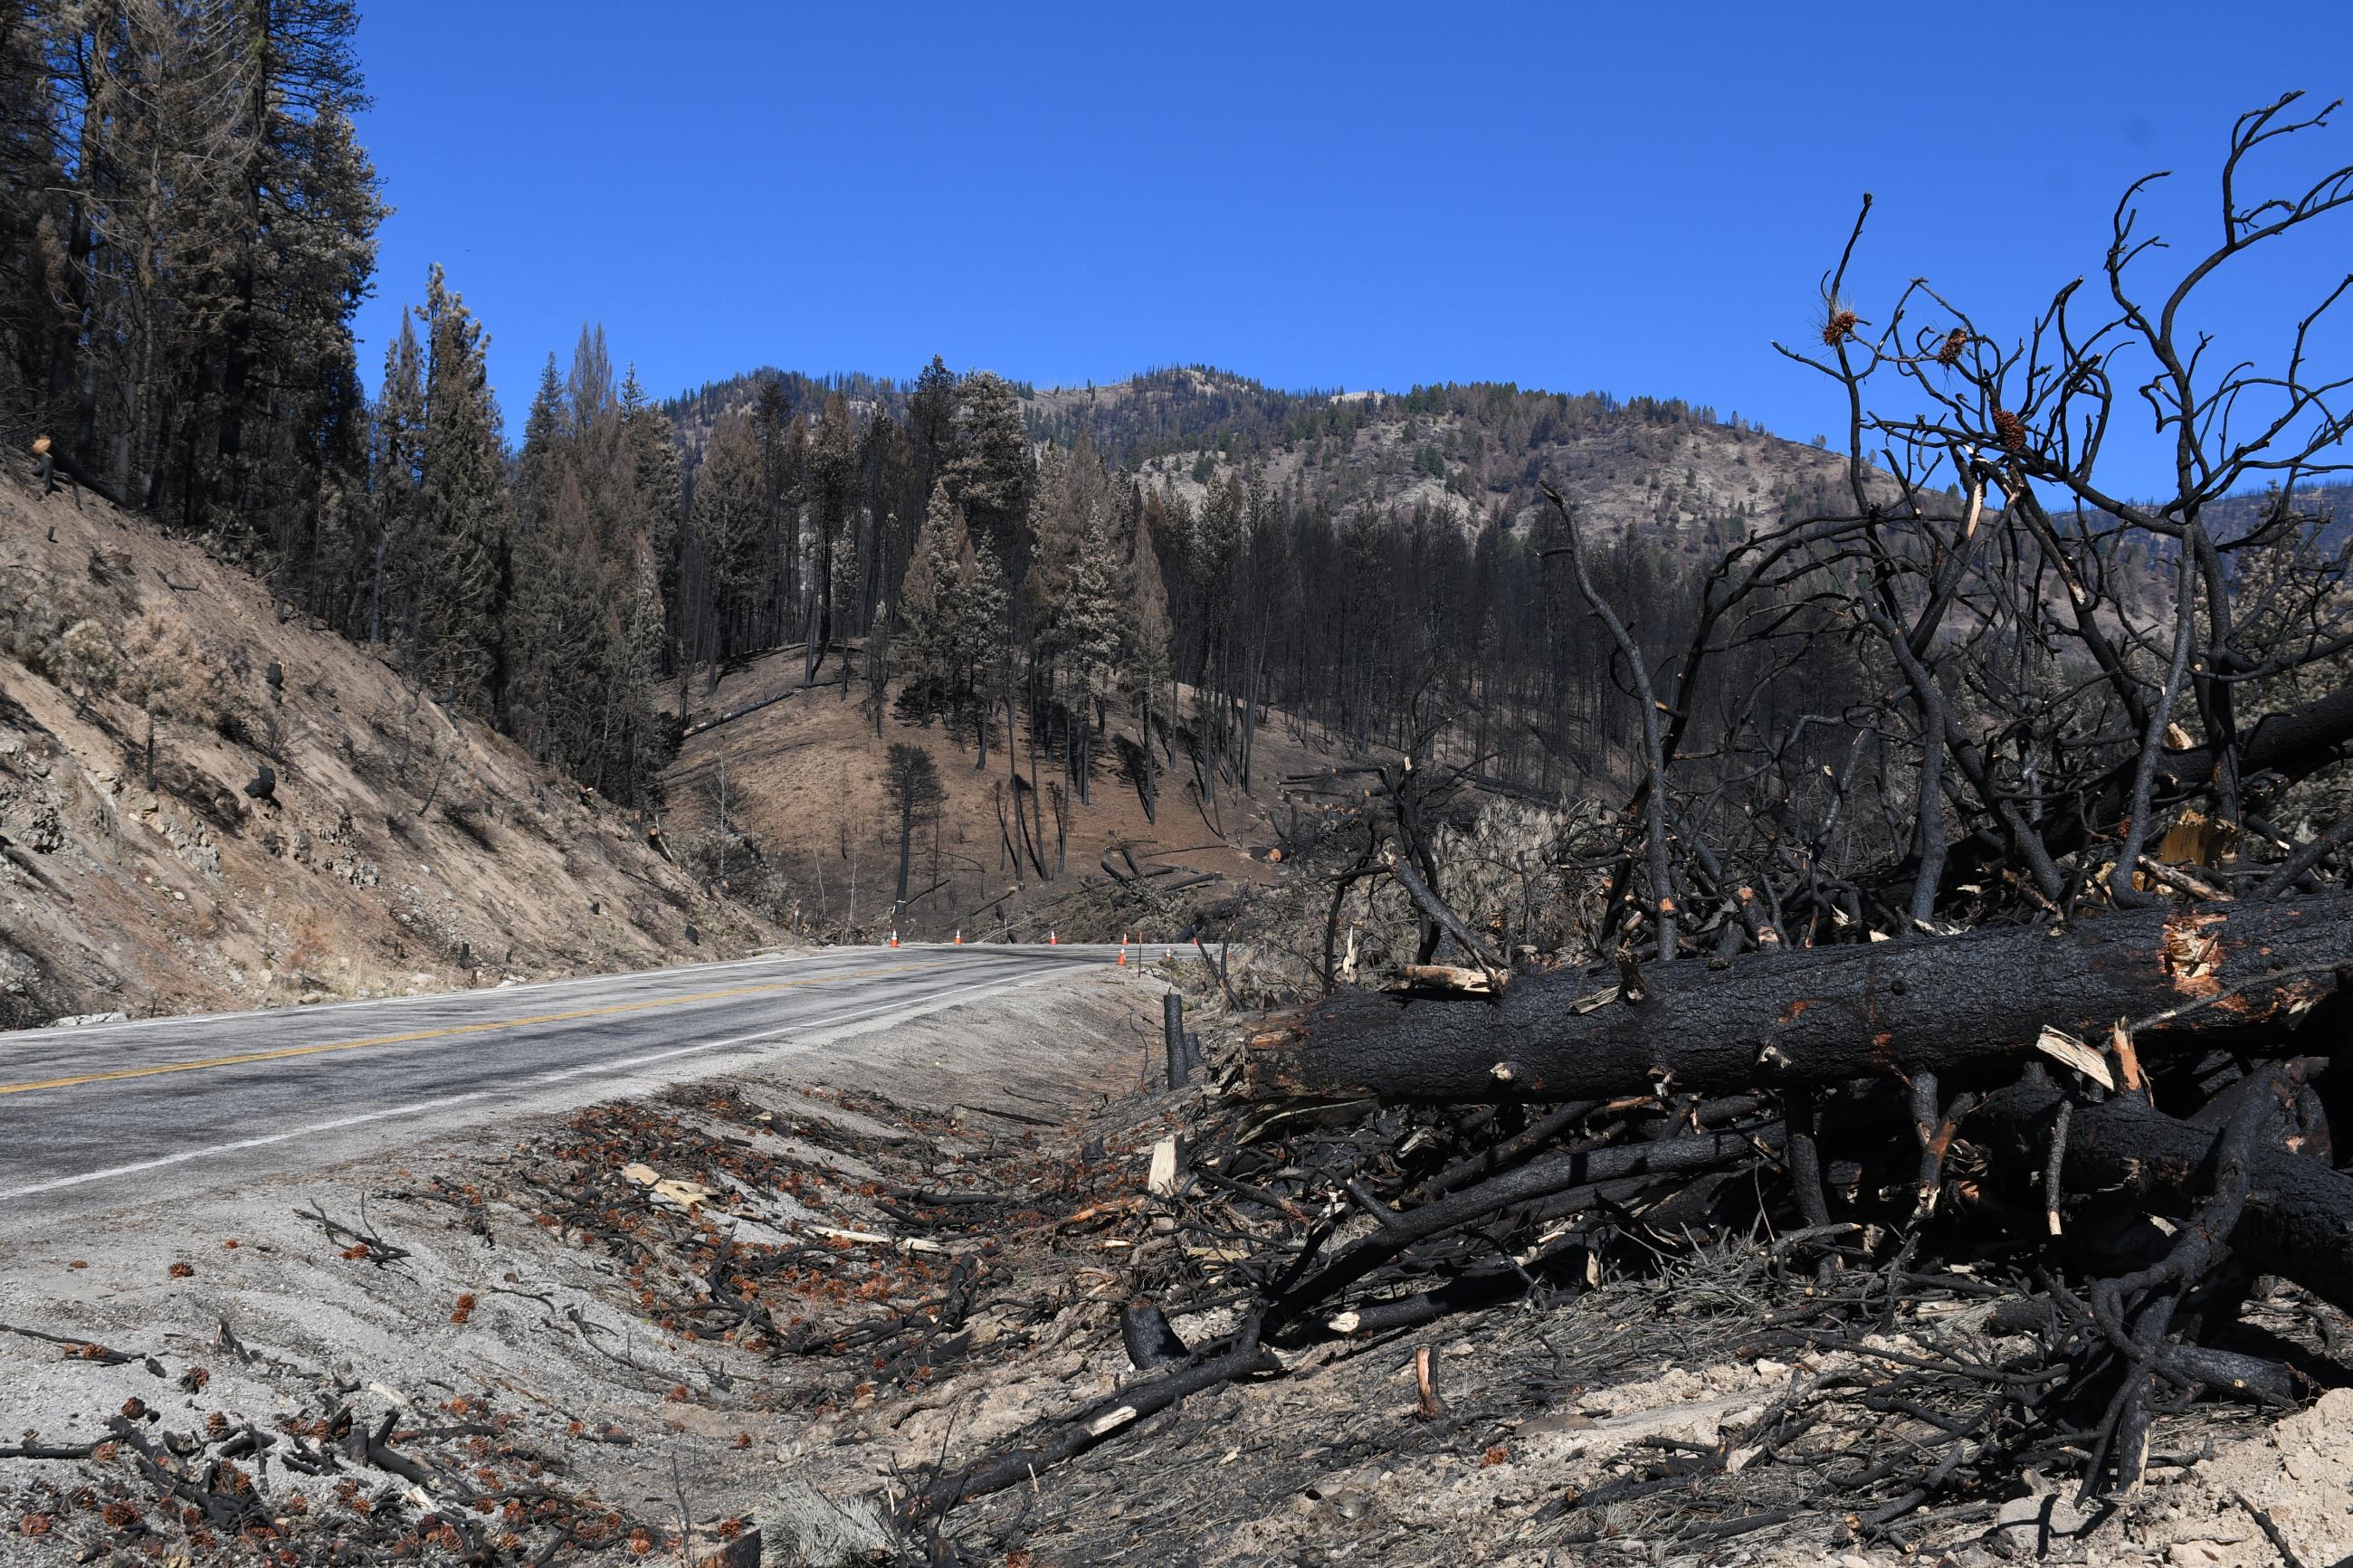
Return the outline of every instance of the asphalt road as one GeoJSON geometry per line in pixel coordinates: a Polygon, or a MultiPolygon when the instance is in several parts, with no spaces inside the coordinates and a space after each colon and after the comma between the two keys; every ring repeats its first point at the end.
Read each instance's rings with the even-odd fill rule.
{"type": "Polygon", "coordinates": [[[723,1067],[729,1059],[792,1052],[842,1027],[926,1012],[1086,965],[1113,962],[1115,947],[934,946],[847,949],[446,994],[20,1032],[0,1037],[0,1226],[329,1165],[425,1131],[596,1100],[645,1081],[723,1067]]]}

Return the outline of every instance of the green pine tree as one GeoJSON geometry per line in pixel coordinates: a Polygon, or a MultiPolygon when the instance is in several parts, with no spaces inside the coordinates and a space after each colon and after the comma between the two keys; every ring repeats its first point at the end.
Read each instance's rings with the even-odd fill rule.
{"type": "Polygon", "coordinates": [[[892,656],[900,678],[899,704],[909,716],[925,723],[953,700],[958,660],[965,560],[971,552],[971,543],[962,510],[950,499],[944,480],[934,487],[925,520],[913,543],[909,564],[900,588],[892,656]]]}
{"type": "Polygon", "coordinates": [[[424,460],[420,492],[428,580],[421,608],[420,675],[442,700],[477,713],[490,711],[491,680],[498,666],[503,590],[501,558],[505,543],[507,508],[500,412],[487,379],[487,336],[436,264],[428,274],[427,300],[419,313],[426,335],[424,460]]]}
{"type": "Polygon", "coordinates": [[[957,411],[943,475],[952,498],[965,511],[968,527],[1005,563],[1017,570],[1026,568],[1028,550],[1028,507],[1032,472],[1030,451],[1018,397],[1010,384],[992,373],[976,370],[957,384],[957,411]]]}
{"type": "Polygon", "coordinates": [[[706,564],[717,635],[716,655],[721,661],[752,648],[757,634],[756,615],[762,594],[761,549],[768,517],[763,456],[748,421],[732,413],[718,422],[694,491],[690,523],[706,564]]]}

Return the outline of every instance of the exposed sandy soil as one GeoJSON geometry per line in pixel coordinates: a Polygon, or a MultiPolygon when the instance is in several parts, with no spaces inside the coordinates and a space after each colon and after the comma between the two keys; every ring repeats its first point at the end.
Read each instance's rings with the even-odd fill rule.
{"type": "Polygon", "coordinates": [[[275,612],[263,585],[93,499],[44,498],[0,480],[0,1027],[121,1009],[132,1016],[407,992],[730,955],[776,942],[779,933],[698,886],[651,847],[632,816],[582,793],[482,725],[447,714],[367,650],[275,612]],[[276,774],[272,801],[245,793],[265,764],[276,774]],[[148,707],[154,708],[153,788],[147,765],[148,707]]]}

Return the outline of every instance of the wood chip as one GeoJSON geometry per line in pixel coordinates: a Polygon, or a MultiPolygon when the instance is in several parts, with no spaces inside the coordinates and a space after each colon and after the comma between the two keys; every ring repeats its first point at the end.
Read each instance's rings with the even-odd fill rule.
{"type": "Polygon", "coordinates": [[[1159,1139],[1153,1146],[1147,1179],[1147,1190],[1152,1195],[1164,1198],[1173,1196],[1176,1191],[1179,1176],[1177,1141],[1174,1135],[1159,1139]]]}
{"type": "Polygon", "coordinates": [[[1480,996],[1491,996],[1497,994],[1498,986],[1487,973],[1476,969],[1438,964],[1412,964],[1404,966],[1398,989],[1417,992],[1480,996]]]}
{"type": "Polygon", "coordinates": [[[2036,1048],[2063,1064],[2074,1069],[2112,1093],[2116,1089],[2116,1080],[2105,1058],[2079,1039],[2057,1028],[2045,1026],[2036,1042],[2036,1048]]]}

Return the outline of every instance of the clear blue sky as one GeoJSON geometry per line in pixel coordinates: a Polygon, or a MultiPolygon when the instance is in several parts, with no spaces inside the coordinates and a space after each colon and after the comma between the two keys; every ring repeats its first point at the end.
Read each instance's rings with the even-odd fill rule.
{"type": "MultiPolygon", "coordinates": [[[[1208,361],[1282,386],[1383,387],[1472,379],[1689,397],[1802,439],[1838,423],[1829,386],[1775,356],[1769,340],[1801,341],[1862,191],[1878,199],[1855,275],[1864,316],[1920,273],[2014,331],[2059,282],[2096,266],[2122,184],[2153,168],[2181,171],[2159,214],[2186,242],[2217,228],[2211,174],[2232,118],[2292,87],[2323,100],[2353,86],[2353,5],[2056,0],[1986,7],[1751,4],[1485,5],[1102,4],[1054,6],[364,0],[361,55],[376,104],[361,127],[393,203],[362,357],[372,385],[396,312],[438,259],[493,333],[492,368],[515,435],[541,360],[594,319],[658,395],[758,364],[910,376],[933,355],[1047,384],[1112,381],[1151,364],[1208,361]]],[[[2235,283],[2212,321],[2229,342],[2270,353],[2310,284],[2353,259],[2353,213],[2303,245],[2301,261],[2235,283]]],[[[2353,161],[2353,114],[2284,163],[2353,161]]]]}

